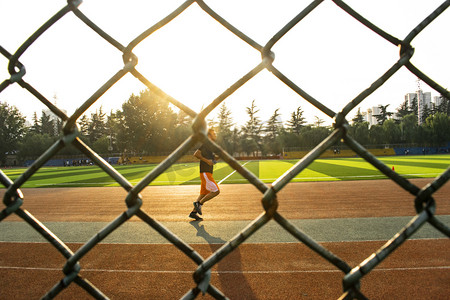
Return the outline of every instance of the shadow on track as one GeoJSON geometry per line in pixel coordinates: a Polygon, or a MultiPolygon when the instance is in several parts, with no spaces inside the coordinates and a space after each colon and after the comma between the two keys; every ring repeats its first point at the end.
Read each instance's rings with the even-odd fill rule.
{"type": "MultiPolygon", "coordinates": [[[[231,299],[235,299],[239,298],[244,299],[257,299],[256,295],[253,292],[250,285],[242,272],[242,261],[239,247],[234,250],[234,251],[218,262],[217,266],[218,276],[220,283],[220,287],[218,287],[227,298],[231,299]]],[[[190,221],[190,223],[197,231],[197,236],[202,237],[210,246],[212,254],[227,242],[219,237],[213,236],[207,232],[204,225],[199,221],[190,221]]]]}

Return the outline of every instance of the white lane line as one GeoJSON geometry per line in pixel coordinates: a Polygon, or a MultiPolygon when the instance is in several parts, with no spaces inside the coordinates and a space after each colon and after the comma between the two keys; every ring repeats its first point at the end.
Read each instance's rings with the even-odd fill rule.
{"type": "MultiPolygon", "coordinates": [[[[234,171],[218,182],[218,184],[220,184],[227,179],[237,171],[235,169],[234,171]]],[[[248,161],[241,166],[244,166],[251,161],[248,161]]]]}
{"type": "MultiPolygon", "coordinates": [[[[218,274],[282,274],[305,273],[341,273],[342,271],[335,269],[317,269],[315,270],[268,270],[254,271],[250,270],[246,271],[240,270],[218,271],[211,271],[211,273],[218,274]]],[[[167,273],[165,274],[176,273],[174,274],[181,273],[192,274],[194,270],[136,270],[112,269],[86,269],[82,268],[81,271],[84,272],[98,272],[121,273],[167,273]]],[[[405,271],[428,270],[443,270],[450,269],[450,266],[427,266],[423,267],[410,267],[388,268],[376,268],[372,270],[372,272],[381,271],[381,272],[396,271],[405,271]]],[[[61,268],[30,267],[22,267],[0,266],[0,269],[20,270],[43,271],[61,271],[61,268]]]]}

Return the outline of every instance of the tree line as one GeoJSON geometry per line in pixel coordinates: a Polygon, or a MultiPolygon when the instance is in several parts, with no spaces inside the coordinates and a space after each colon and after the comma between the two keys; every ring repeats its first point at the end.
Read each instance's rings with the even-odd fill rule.
{"type": "MultiPolygon", "coordinates": [[[[193,120],[181,110],[177,112],[166,102],[153,95],[150,91],[146,90],[137,95],[131,95],[127,101],[123,103],[121,110],[111,111],[108,116],[101,108],[90,115],[84,114],[78,122],[81,129],[80,138],[97,153],[108,155],[114,153],[133,155],[145,155],[168,154],[192,134],[191,124],[193,120]]],[[[328,126],[322,126],[323,121],[316,116],[313,124],[308,124],[300,107],[293,111],[286,122],[282,123],[280,112],[277,108],[267,121],[263,122],[259,115],[259,110],[254,99],[250,106],[245,108],[248,118],[244,125],[234,123],[231,111],[227,108],[225,103],[220,106],[217,118],[208,121],[208,125],[217,128],[217,143],[232,155],[238,153],[248,156],[279,155],[284,147],[292,147],[313,148],[332,132],[333,128],[328,126]]],[[[423,116],[423,122],[419,126],[417,108],[408,106],[406,102],[397,108],[396,118],[391,118],[394,113],[386,111],[389,105],[380,106],[380,114],[375,116],[379,122],[371,127],[359,110],[351,122],[348,133],[362,145],[397,144],[416,144],[420,146],[440,146],[450,141],[450,120],[449,99],[442,98],[441,105],[424,111],[429,115],[423,116]]],[[[0,102],[0,121],[3,125],[0,129],[0,163],[4,164],[7,154],[15,154],[22,160],[38,157],[59,138],[63,127],[62,121],[44,112],[39,116],[34,114],[31,126],[26,126],[25,119],[16,107],[0,102]]],[[[72,147],[67,147],[58,154],[65,155],[80,155],[79,151],[72,147]]]]}

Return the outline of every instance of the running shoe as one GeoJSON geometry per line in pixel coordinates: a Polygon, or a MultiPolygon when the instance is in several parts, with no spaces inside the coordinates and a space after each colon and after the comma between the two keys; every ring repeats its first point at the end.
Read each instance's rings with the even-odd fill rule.
{"type": "Polygon", "coordinates": [[[201,211],[202,205],[203,204],[201,204],[197,201],[195,202],[193,202],[194,207],[197,212],[201,215],[202,215],[202,209],[201,211]]]}
{"type": "Polygon", "coordinates": [[[193,212],[192,211],[189,215],[189,217],[195,219],[197,221],[199,221],[204,220],[202,218],[197,215],[197,213],[193,212]]]}

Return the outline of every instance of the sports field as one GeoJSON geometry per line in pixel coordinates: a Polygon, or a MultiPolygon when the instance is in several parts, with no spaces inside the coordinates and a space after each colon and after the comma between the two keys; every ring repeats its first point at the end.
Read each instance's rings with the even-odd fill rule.
{"type": "MultiPolygon", "coordinates": [[[[332,181],[383,179],[387,177],[366,161],[360,158],[337,158],[333,159],[317,159],[309,167],[294,178],[292,182],[313,181],[332,181]]],[[[85,187],[118,186],[118,184],[97,166],[84,166],[80,167],[43,167],[25,183],[24,187],[85,187]]],[[[402,156],[382,157],[380,160],[406,178],[426,178],[435,177],[444,172],[450,166],[450,155],[434,155],[430,156],[402,156]]],[[[198,169],[198,163],[181,163],[173,165],[165,172],[154,180],[150,185],[180,185],[199,184],[198,169]]],[[[274,181],[295,164],[298,160],[262,160],[258,161],[242,161],[241,164],[264,182],[269,183],[274,181]]],[[[137,183],[157,166],[151,164],[140,165],[114,166],[132,185],[137,183]]],[[[216,181],[221,184],[247,183],[246,179],[236,172],[228,164],[220,162],[215,166],[214,175],[216,181]]],[[[24,168],[3,170],[6,175],[13,180],[24,172],[24,168]]]]}

